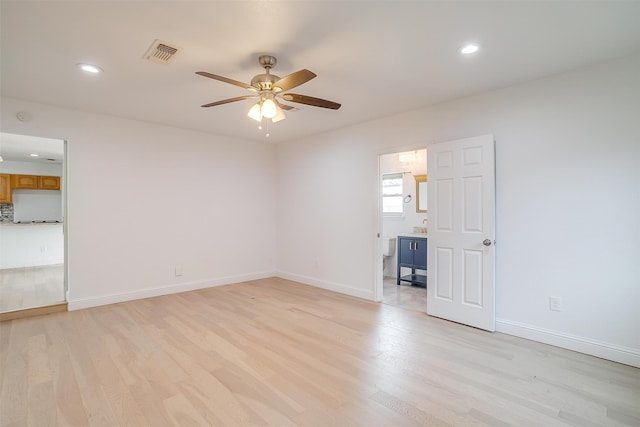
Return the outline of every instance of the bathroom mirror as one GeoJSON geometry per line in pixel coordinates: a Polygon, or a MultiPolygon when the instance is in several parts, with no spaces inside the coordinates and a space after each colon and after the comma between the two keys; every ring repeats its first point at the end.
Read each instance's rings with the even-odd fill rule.
{"type": "Polygon", "coordinates": [[[414,176],[416,183],[416,213],[427,213],[427,175],[418,175],[414,176]]]}

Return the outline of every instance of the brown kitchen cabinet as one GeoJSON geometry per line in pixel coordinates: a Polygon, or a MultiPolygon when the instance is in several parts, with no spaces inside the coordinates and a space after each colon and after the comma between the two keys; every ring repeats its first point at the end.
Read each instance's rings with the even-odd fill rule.
{"type": "Polygon", "coordinates": [[[31,189],[54,190],[60,190],[60,176],[49,176],[27,175],[12,174],[11,177],[11,189],[31,189]]]}
{"type": "Polygon", "coordinates": [[[0,174],[0,203],[4,203],[8,204],[12,203],[11,180],[11,175],[7,174],[0,174]]]}
{"type": "Polygon", "coordinates": [[[46,190],[60,190],[60,176],[38,176],[38,188],[46,190]]]}
{"type": "Polygon", "coordinates": [[[38,176],[34,175],[22,175],[12,174],[11,177],[11,187],[14,189],[38,189],[38,176]]]}

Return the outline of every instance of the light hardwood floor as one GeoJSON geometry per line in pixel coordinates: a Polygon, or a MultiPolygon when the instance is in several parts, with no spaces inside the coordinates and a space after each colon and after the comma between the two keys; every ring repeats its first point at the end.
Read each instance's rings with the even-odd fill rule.
{"type": "Polygon", "coordinates": [[[85,425],[108,426],[233,426],[256,425],[287,426],[416,426],[420,425],[495,426],[640,425],[640,370],[627,366],[498,333],[493,334],[427,316],[423,313],[357,299],[289,281],[273,278],[71,312],[0,322],[0,425],[5,426],[85,425]]]}
{"type": "Polygon", "coordinates": [[[391,305],[398,307],[416,311],[426,311],[426,305],[427,297],[426,288],[403,283],[398,286],[396,278],[384,278],[383,283],[383,295],[382,302],[391,305]]]}
{"type": "Polygon", "coordinates": [[[63,264],[55,265],[21,268],[5,269],[0,270],[0,313],[37,307],[47,306],[65,301],[64,290],[64,275],[63,264]]]}

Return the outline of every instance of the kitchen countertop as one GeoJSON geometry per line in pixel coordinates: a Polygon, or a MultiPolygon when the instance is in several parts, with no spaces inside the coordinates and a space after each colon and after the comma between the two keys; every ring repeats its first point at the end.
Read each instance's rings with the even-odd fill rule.
{"type": "Polygon", "coordinates": [[[0,222],[0,226],[4,227],[7,226],[11,227],[16,226],[33,226],[44,225],[48,226],[53,225],[63,225],[63,222],[32,222],[22,223],[4,222],[0,222]]]}

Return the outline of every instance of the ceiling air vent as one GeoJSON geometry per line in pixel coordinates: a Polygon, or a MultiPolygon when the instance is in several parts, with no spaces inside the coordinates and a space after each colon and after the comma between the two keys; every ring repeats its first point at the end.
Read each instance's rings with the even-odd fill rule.
{"type": "Polygon", "coordinates": [[[156,39],[145,54],[144,58],[150,61],[158,63],[166,64],[176,55],[180,48],[172,46],[166,43],[156,39]]]}

